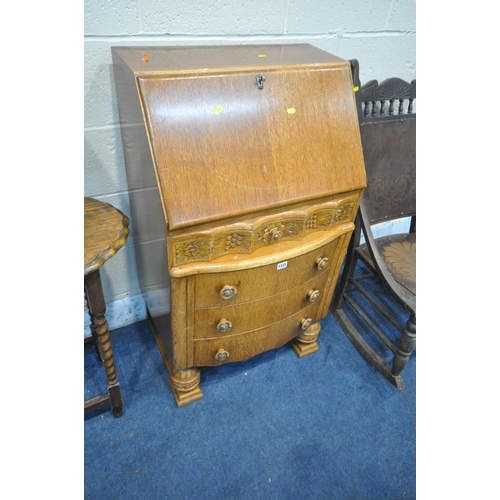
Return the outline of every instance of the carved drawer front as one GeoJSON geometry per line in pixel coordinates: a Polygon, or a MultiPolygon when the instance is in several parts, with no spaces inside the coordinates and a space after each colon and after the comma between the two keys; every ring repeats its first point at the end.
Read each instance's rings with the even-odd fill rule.
{"type": "Polygon", "coordinates": [[[226,362],[243,361],[270,349],[281,347],[304,331],[303,326],[307,326],[306,321],[310,319],[313,323],[318,320],[317,315],[320,301],[319,300],[306,308],[283,320],[267,327],[236,335],[228,335],[213,339],[194,339],[194,366],[216,366],[226,362]]]}
{"type": "Polygon", "coordinates": [[[278,294],[316,277],[323,271],[329,270],[332,262],[335,250],[338,244],[338,238],[321,247],[298,257],[258,268],[217,274],[200,274],[195,277],[195,308],[220,307],[253,301],[278,294]]]}
{"type": "Polygon", "coordinates": [[[195,332],[194,337],[202,339],[217,338],[226,335],[233,335],[261,328],[278,322],[306,308],[314,303],[318,306],[321,302],[325,285],[328,278],[328,272],[324,271],[317,277],[282,293],[247,303],[218,308],[198,309],[194,311],[194,325],[195,332]]]}

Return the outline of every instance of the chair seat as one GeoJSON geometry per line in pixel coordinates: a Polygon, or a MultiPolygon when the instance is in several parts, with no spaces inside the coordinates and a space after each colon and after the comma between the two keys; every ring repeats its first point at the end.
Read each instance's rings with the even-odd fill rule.
{"type": "MultiPolygon", "coordinates": [[[[416,233],[406,233],[387,236],[375,239],[380,254],[387,268],[395,280],[416,296],[416,233]]],[[[373,267],[367,246],[363,244],[356,249],[361,259],[365,261],[369,267],[373,267]]]]}

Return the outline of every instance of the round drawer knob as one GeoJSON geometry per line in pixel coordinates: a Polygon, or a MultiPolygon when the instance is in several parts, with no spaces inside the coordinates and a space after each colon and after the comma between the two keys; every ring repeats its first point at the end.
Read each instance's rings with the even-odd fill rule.
{"type": "Polygon", "coordinates": [[[223,349],[222,348],[218,350],[215,356],[216,360],[219,361],[224,361],[229,358],[229,353],[223,349]]]}
{"type": "Polygon", "coordinates": [[[220,296],[224,299],[227,300],[232,298],[237,295],[237,290],[234,286],[225,285],[220,292],[220,296]]]}
{"type": "Polygon", "coordinates": [[[308,292],[307,296],[310,302],[315,302],[320,296],[320,291],[316,289],[312,289],[308,292]]]}
{"type": "Polygon", "coordinates": [[[217,326],[217,330],[221,332],[227,332],[231,327],[232,329],[232,323],[229,321],[225,319],[221,319],[217,326]]]}
{"type": "Polygon", "coordinates": [[[303,318],[301,322],[301,326],[302,330],[306,330],[311,326],[313,322],[311,318],[303,318]]]}
{"type": "Polygon", "coordinates": [[[277,228],[273,228],[270,232],[270,239],[273,241],[277,241],[281,239],[282,235],[281,231],[277,228]]]}
{"type": "Polygon", "coordinates": [[[316,261],[316,264],[319,270],[324,270],[328,263],[328,258],[323,258],[319,257],[316,261]]]}

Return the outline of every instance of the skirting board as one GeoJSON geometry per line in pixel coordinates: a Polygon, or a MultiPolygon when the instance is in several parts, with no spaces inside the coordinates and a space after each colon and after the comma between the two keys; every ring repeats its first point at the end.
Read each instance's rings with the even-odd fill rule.
{"type": "MultiPolygon", "coordinates": [[[[106,303],[106,317],[110,331],[118,328],[147,319],[146,303],[150,309],[165,309],[163,312],[169,313],[169,290],[156,290],[151,292],[136,295],[115,301],[106,303]]],[[[84,336],[87,337],[91,335],[90,330],[90,320],[87,309],[84,303],[84,336]]]]}

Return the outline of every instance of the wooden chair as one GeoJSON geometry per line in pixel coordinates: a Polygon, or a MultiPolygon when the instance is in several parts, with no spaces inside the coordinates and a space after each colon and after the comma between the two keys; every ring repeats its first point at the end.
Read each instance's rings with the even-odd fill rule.
{"type": "Polygon", "coordinates": [[[369,363],[400,391],[405,388],[401,374],[408,363],[416,341],[416,114],[415,110],[416,80],[408,83],[398,78],[390,78],[379,84],[375,79],[360,87],[358,61],[351,60],[356,97],[367,179],[367,187],[364,193],[340,281],[330,308],[346,335],[369,363]],[[388,294],[409,315],[405,325],[400,322],[380,297],[373,293],[365,280],[378,280],[388,294]],[[409,218],[408,232],[382,237],[374,236],[375,225],[381,222],[393,221],[401,218],[409,218]],[[355,271],[359,259],[369,270],[368,274],[356,275],[355,271]],[[397,333],[391,337],[387,332],[394,328],[397,333]],[[366,241],[361,245],[361,232],[366,241]]]}

